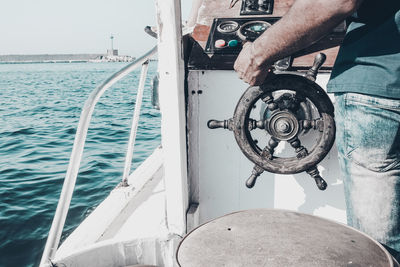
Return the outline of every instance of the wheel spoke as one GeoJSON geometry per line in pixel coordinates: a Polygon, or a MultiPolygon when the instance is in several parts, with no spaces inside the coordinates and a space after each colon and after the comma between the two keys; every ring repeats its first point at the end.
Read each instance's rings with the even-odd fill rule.
{"type": "Polygon", "coordinates": [[[267,120],[260,120],[258,121],[253,119],[249,119],[249,125],[248,127],[249,131],[256,129],[265,129],[266,121],[267,120]]]}
{"type": "MultiPolygon", "coordinates": [[[[306,98],[302,94],[296,93],[295,97],[296,101],[296,111],[294,112],[302,112],[302,113],[304,117],[304,121],[308,121],[312,120],[312,115],[311,108],[306,98]]],[[[309,125],[306,122],[305,126],[307,127],[303,127],[304,132],[302,133],[305,134],[310,130],[310,129],[309,125]]]]}
{"type": "Polygon", "coordinates": [[[253,168],[251,176],[246,180],[246,185],[249,189],[250,188],[254,187],[255,184],[257,179],[264,171],[265,170],[257,165],[256,164],[253,168]]]}
{"type": "Polygon", "coordinates": [[[268,149],[268,151],[271,156],[270,160],[271,158],[272,160],[272,157],[276,147],[277,147],[280,141],[277,139],[273,137],[271,137],[266,146],[265,149],[268,149]]]}
{"type": "Polygon", "coordinates": [[[306,171],[312,178],[314,178],[318,188],[321,190],[325,190],[327,188],[327,184],[325,180],[321,177],[318,170],[316,166],[313,166],[313,167],[306,171]]]}
{"type": "Polygon", "coordinates": [[[301,109],[303,112],[305,119],[311,120],[312,116],[311,112],[311,108],[310,106],[305,99],[298,102],[298,108],[302,108],[301,109]]]}
{"type": "Polygon", "coordinates": [[[294,148],[296,153],[297,153],[296,157],[299,159],[306,157],[308,154],[308,153],[307,149],[303,146],[302,146],[300,141],[297,137],[293,139],[289,141],[288,141],[293,148],[294,148]]]}
{"type": "Polygon", "coordinates": [[[296,98],[296,95],[291,93],[284,93],[284,94],[279,97],[279,98],[275,100],[275,103],[277,103],[281,111],[285,109],[290,110],[294,112],[298,109],[298,102],[296,98]]]}
{"type": "Polygon", "coordinates": [[[265,158],[269,160],[272,160],[274,151],[275,149],[278,145],[280,141],[276,139],[273,137],[271,137],[267,144],[264,148],[261,153],[261,157],[265,158]]]}
{"type": "Polygon", "coordinates": [[[304,130],[315,129],[313,130],[318,130],[323,133],[324,121],[322,118],[317,118],[319,119],[307,120],[308,119],[300,121],[300,124],[304,130]]]}
{"type": "Polygon", "coordinates": [[[221,128],[230,130],[231,132],[233,129],[233,119],[230,119],[221,121],[215,120],[209,120],[207,124],[208,128],[213,129],[221,128]]]}
{"type": "Polygon", "coordinates": [[[267,94],[263,99],[262,97],[262,101],[266,103],[267,104],[267,108],[271,111],[276,110],[278,107],[277,103],[274,102],[274,98],[273,98],[272,94],[267,94]]]}

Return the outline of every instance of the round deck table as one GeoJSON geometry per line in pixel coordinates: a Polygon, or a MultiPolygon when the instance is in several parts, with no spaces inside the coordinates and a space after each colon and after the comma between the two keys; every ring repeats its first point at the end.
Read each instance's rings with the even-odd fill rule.
{"type": "Polygon", "coordinates": [[[180,243],[177,253],[178,264],[183,267],[240,266],[274,266],[278,267],[289,266],[319,267],[336,266],[375,266],[399,266],[383,246],[368,236],[350,227],[328,220],[314,216],[290,211],[259,209],[242,211],[223,216],[200,226],[188,234],[180,243]]]}

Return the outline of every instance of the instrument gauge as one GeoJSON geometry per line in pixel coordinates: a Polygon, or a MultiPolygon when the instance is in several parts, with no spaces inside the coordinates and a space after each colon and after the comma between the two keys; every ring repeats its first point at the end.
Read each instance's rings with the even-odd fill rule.
{"type": "Polygon", "coordinates": [[[217,27],[217,30],[222,33],[230,33],[235,31],[239,28],[239,24],[237,22],[233,21],[223,21],[225,22],[221,22],[217,27]]]}
{"type": "Polygon", "coordinates": [[[265,30],[271,26],[271,24],[267,22],[263,21],[251,21],[246,23],[241,26],[238,32],[238,36],[243,40],[248,41],[253,41],[261,35],[265,30]]]}

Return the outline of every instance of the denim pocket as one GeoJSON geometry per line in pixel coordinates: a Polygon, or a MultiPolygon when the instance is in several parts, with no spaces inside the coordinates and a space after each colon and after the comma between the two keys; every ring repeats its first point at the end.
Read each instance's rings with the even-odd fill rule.
{"type": "Polygon", "coordinates": [[[342,95],[337,107],[340,115],[337,117],[339,130],[343,132],[337,135],[344,140],[337,140],[338,144],[344,146],[339,151],[346,157],[350,159],[355,163],[376,172],[383,172],[391,169],[400,167],[400,135],[399,131],[400,119],[400,101],[350,93],[342,95]]]}
{"type": "Polygon", "coordinates": [[[382,109],[393,111],[399,115],[400,113],[400,99],[393,99],[380,97],[376,97],[368,95],[364,95],[355,93],[347,93],[343,95],[345,95],[345,99],[346,103],[358,105],[362,105],[369,106],[382,109]]]}

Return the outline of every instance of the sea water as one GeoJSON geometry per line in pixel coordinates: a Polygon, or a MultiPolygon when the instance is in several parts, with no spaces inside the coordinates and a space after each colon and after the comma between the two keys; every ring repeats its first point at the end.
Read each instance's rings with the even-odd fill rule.
{"type": "MultiPolygon", "coordinates": [[[[84,103],[91,91],[104,80],[128,63],[51,63],[47,64],[0,64],[0,266],[38,266],[56,207],[65,175],[80,114],[84,103]]],[[[104,93],[94,111],[88,134],[75,190],[61,240],[66,238],[77,226],[109,193],[121,180],[140,73],[140,67],[104,93]]],[[[134,154],[132,169],[136,168],[160,143],[160,113],[151,106],[151,80],[156,73],[156,63],[151,61],[147,77],[134,154]]]]}

